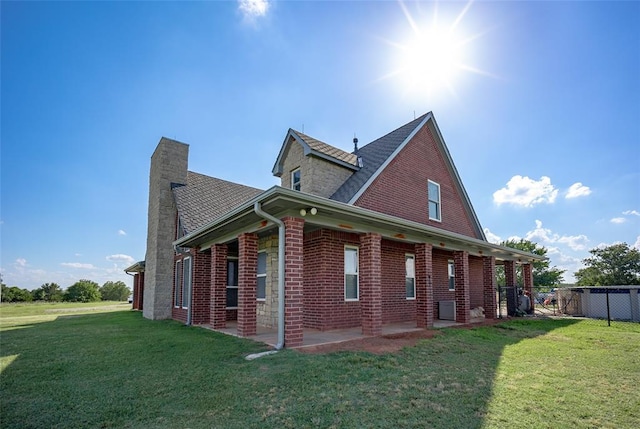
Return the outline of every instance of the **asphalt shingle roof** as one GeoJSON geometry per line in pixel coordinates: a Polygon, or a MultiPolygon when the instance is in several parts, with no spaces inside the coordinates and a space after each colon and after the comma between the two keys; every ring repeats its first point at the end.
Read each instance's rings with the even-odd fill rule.
{"type": "Polygon", "coordinates": [[[230,211],[263,192],[262,190],[189,171],[187,175],[187,184],[183,186],[178,186],[173,189],[174,196],[182,225],[187,234],[230,211]]]}
{"type": "Polygon", "coordinates": [[[363,166],[345,181],[341,186],[330,198],[347,204],[353,197],[365,184],[402,143],[424,119],[427,113],[406,124],[382,137],[375,140],[359,149],[358,156],[362,158],[363,166]]]}
{"type": "Polygon", "coordinates": [[[357,165],[357,157],[355,154],[347,152],[323,142],[307,135],[296,130],[292,130],[314,151],[321,153],[352,165],[357,165]]]}

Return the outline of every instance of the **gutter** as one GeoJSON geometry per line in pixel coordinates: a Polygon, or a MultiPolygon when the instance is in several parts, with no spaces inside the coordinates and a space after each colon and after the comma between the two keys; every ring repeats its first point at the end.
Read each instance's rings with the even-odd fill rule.
{"type": "Polygon", "coordinates": [[[285,225],[281,220],[263,211],[260,202],[256,201],[254,204],[254,212],[259,216],[278,225],[279,238],[278,241],[278,342],[275,347],[277,351],[284,347],[285,299],[285,289],[284,285],[285,281],[285,225]]]}

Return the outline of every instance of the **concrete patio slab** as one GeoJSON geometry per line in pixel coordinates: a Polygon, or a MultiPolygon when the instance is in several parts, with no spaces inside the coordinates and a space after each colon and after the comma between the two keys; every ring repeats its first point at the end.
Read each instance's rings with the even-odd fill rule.
{"type": "MultiPolygon", "coordinates": [[[[323,331],[315,329],[305,328],[303,335],[303,345],[295,348],[300,348],[337,343],[365,338],[368,336],[363,335],[361,327],[348,328],[323,331]]],[[[423,330],[423,328],[417,328],[415,322],[403,322],[383,325],[382,330],[382,336],[423,330]]],[[[264,343],[274,347],[277,343],[277,329],[258,326],[256,335],[245,338],[264,343]]],[[[216,329],[215,331],[238,337],[237,330],[237,322],[228,320],[226,328],[220,329],[216,329]]],[[[438,329],[464,325],[454,321],[442,320],[434,321],[434,329],[438,329]]],[[[471,323],[482,323],[485,319],[483,318],[471,319],[471,323]]],[[[204,328],[214,330],[210,325],[200,325],[204,328]]]]}

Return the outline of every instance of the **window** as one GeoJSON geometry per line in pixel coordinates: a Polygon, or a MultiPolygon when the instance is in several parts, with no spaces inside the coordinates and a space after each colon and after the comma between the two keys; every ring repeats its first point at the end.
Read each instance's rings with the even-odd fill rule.
{"type": "Polygon", "coordinates": [[[345,247],[344,259],[345,281],[345,300],[350,301],[357,301],[359,298],[358,264],[358,247],[345,247]]]}
{"type": "Polygon", "coordinates": [[[299,168],[294,170],[291,173],[291,188],[294,190],[300,191],[301,189],[301,173],[299,168]]]}
{"type": "Polygon", "coordinates": [[[267,259],[267,253],[263,251],[258,253],[257,270],[257,281],[256,298],[259,300],[265,300],[266,296],[267,259]]]}
{"type": "Polygon", "coordinates": [[[440,184],[428,180],[428,196],[429,204],[428,208],[429,214],[429,219],[432,220],[441,221],[441,205],[440,184]]]}
{"type": "Polygon", "coordinates": [[[237,258],[231,258],[227,259],[227,286],[226,305],[227,309],[236,309],[238,305],[238,262],[237,258]]]}
{"type": "Polygon", "coordinates": [[[182,289],[182,308],[188,308],[190,304],[191,286],[191,258],[187,257],[183,261],[182,289]]]}
{"type": "Polygon", "coordinates": [[[455,276],[454,261],[449,259],[448,264],[448,287],[450,291],[456,290],[455,289],[455,276]]]}
{"type": "Polygon", "coordinates": [[[179,308],[180,304],[181,277],[182,267],[182,261],[175,261],[174,282],[174,306],[179,308]]]}
{"type": "Polygon", "coordinates": [[[406,289],[406,299],[415,299],[416,295],[415,286],[415,259],[414,255],[407,254],[405,257],[405,271],[406,273],[405,277],[406,289]]]}

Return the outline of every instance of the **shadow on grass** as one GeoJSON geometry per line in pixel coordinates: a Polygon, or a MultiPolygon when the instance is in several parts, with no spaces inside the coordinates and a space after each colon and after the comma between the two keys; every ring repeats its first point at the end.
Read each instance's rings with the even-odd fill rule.
{"type": "Polygon", "coordinates": [[[309,355],[290,350],[249,362],[242,359],[245,355],[265,350],[265,345],[170,321],[154,322],[142,318],[140,313],[128,311],[86,315],[59,316],[55,321],[29,325],[22,329],[4,330],[1,338],[2,360],[14,359],[3,371],[0,383],[2,395],[2,424],[4,428],[99,427],[281,428],[285,427],[396,428],[409,427],[482,428],[497,371],[506,348],[575,323],[571,320],[521,321],[467,330],[447,329],[442,334],[395,354],[377,355],[361,352],[342,352],[325,355],[309,355]]]}

